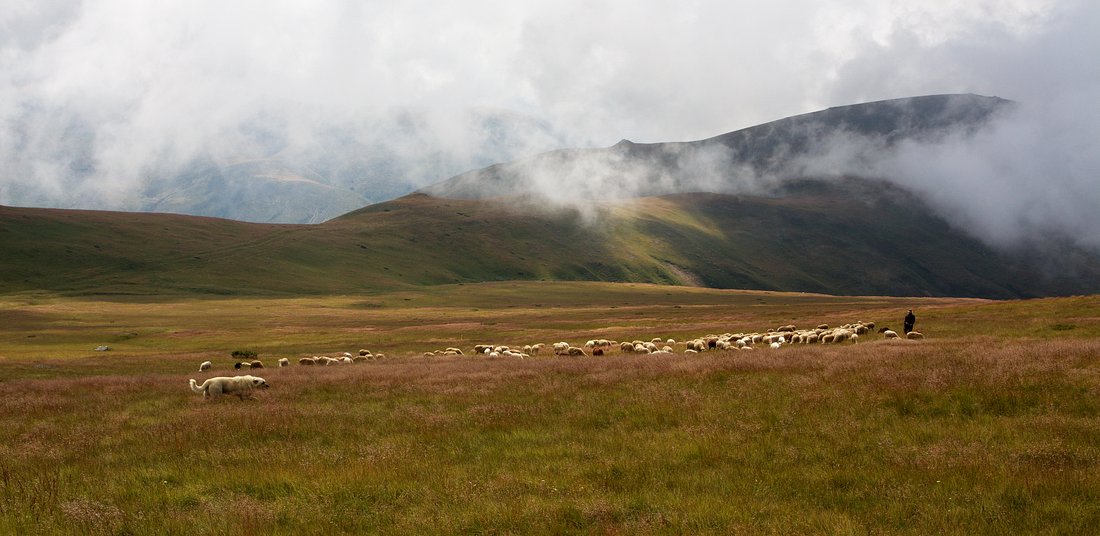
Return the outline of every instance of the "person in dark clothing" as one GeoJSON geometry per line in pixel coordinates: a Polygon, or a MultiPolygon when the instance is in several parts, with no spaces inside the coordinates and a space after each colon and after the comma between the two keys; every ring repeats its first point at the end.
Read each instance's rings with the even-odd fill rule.
{"type": "Polygon", "coordinates": [[[904,333],[907,334],[914,330],[915,316],[911,308],[904,318],[904,333]]]}

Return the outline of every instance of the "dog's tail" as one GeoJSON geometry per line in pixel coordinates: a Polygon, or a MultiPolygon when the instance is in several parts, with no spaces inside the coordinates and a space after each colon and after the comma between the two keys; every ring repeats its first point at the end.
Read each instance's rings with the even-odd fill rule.
{"type": "Polygon", "coordinates": [[[195,379],[190,379],[190,387],[193,392],[199,394],[205,394],[205,383],[201,386],[197,383],[195,379]]]}

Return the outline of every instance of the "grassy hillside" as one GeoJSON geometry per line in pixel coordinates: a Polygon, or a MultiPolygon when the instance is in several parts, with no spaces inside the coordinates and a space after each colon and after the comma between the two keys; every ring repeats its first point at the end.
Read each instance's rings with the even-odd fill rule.
{"type": "Polygon", "coordinates": [[[114,299],[0,296],[0,455],[0,532],[7,534],[680,534],[688,533],[949,534],[1091,533],[1100,522],[1100,298],[1086,297],[997,302],[961,299],[849,297],[734,291],[633,284],[506,282],[413,289],[355,297],[114,299]],[[613,355],[597,358],[419,357],[426,350],[488,342],[502,344],[686,336],[865,320],[895,324],[906,307],[915,307],[924,341],[861,340],[858,344],[816,345],[673,356],[613,355]],[[255,347],[269,368],[258,372],[273,386],[250,401],[204,401],[187,388],[187,379],[232,373],[230,350],[255,347]],[[365,349],[389,353],[388,359],[350,366],[270,368],[275,359],[365,349]],[[197,363],[212,359],[215,370],[199,374],[197,363]],[[111,344],[111,352],[92,352],[95,344],[111,344]]]}
{"type": "Polygon", "coordinates": [[[4,269],[0,275],[0,292],[47,291],[75,294],[295,294],[358,293],[414,286],[504,280],[595,280],[846,294],[1006,297],[1097,292],[1100,288],[1100,264],[1087,255],[1072,267],[1073,278],[1051,278],[1028,256],[995,252],[934,216],[916,198],[886,184],[855,180],[835,182],[804,181],[789,183],[783,197],[755,197],[714,194],[691,194],[600,203],[558,210],[529,200],[449,200],[418,194],[359,210],[321,225],[264,225],[186,216],[56,210],[0,208],[0,249],[4,269]]]}

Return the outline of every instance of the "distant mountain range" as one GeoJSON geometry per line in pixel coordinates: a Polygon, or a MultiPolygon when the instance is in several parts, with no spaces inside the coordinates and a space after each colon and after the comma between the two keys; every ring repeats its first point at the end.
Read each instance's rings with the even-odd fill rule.
{"type": "Polygon", "coordinates": [[[49,121],[33,114],[14,126],[17,139],[31,145],[16,151],[0,172],[0,203],[24,206],[166,212],[270,223],[319,223],[368,204],[395,198],[451,175],[563,145],[561,137],[547,123],[511,112],[482,109],[450,114],[435,114],[408,108],[381,113],[370,119],[338,121],[304,131],[275,118],[258,118],[200,148],[162,149],[167,156],[155,158],[137,150],[126,158],[140,163],[140,177],[115,177],[98,156],[96,129],[76,118],[55,137],[35,133],[36,124],[49,121]],[[32,155],[20,161],[20,154],[32,155]]]}
{"type": "MultiPolygon", "coordinates": [[[[79,294],[284,294],[355,293],[410,286],[505,280],[599,280],[857,295],[965,296],[1011,298],[1100,292],[1100,258],[1049,236],[1041,249],[1024,243],[1014,249],[992,248],[938,215],[917,195],[886,180],[849,175],[816,177],[799,163],[806,155],[817,156],[836,140],[871,143],[871,153],[905,140],[936,140],[951,133],[977,130],[1011,103],[1000,99],[966,95],[924,97],[833,108],[695,142],[668,144],[621,143],[606,149],[557,151],[456,176],[411,195],[359,209],[317,225],[260,224],[178,215],[0,207],[0,292],[43,291],[79,294]]],[[[195,170],[195,181],[222,181],[247,190],[249,177],[262,176],[291,195],[307,198],[319,182],[267,160],[195,170]]]]}

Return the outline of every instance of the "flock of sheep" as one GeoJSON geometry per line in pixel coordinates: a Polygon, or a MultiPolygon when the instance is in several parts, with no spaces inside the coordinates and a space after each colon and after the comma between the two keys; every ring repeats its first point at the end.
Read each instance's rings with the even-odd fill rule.
{"type": "MultiPolygon", "coordinates": [[[[828,344],[854,343],[873,334],[876,326],[874,322],[857,322],[834,327],[824,324],[808,329],[800,329],[793,325],[785,325],[762,332],[711,334],[680,342],[673,339],[656,338],[649,340],[616,341],[604,339],[590,340],[578,347],[564,341],[548,345],[542,343],[517,347],[487,344],[473,345],[472,354],[494,358],[504,357],[524,359],[550,352],[556,356],[590,357],[607,355],[615,351],[621,354],[671,355],[680,351],[686,354],[696,354],[707,351],[750,351],[758,348],[779,349],[785,345],[828,344]]],[[[362,349],[357,355],[347,352],[334,356],[313,356],[299,358],[298,363],[303,366],[349,365],[386,358],[385,354],[362,349]]],[[[422,353],[424,357],[468,355],[461,348],[450,347],[422,353]]],[[[260,360],[237,362],[233,368],[249,370],[265,368],[260,360]]],[[[901,339],[901,335],[887,328],[882,328],[877,331],[884,339],[901,339]]],[[[912,331],[904,336],[908,339],[915,340],[924,338],[920,332],[912,331]]],[[[209,371],[213,364],[208,360],[200,365],[199,371],[209,371]]],[[[292,364],[288,358],[278,360],[279,368],[292,364]]]]}

